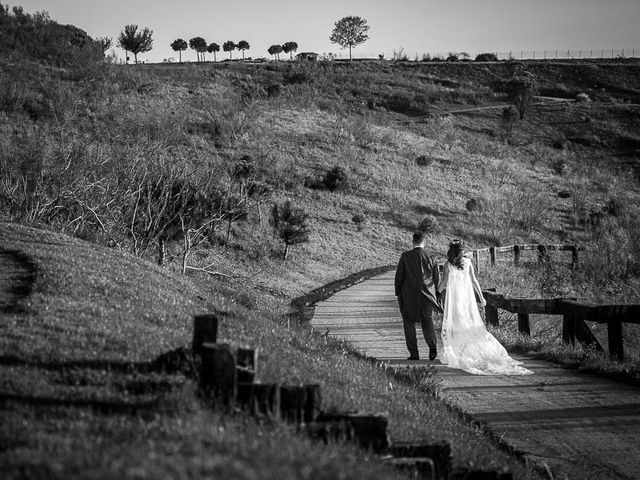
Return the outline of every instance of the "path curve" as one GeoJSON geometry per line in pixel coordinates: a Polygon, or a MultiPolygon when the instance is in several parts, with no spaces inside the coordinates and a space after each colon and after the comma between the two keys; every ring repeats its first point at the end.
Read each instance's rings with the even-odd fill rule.
{"type": "Polygon", "coordinates": [[[0,312],[9,313],[19,312],[20,308],[20,301],[31,293],[36,274],[36,267],[29,257],[23,253],[15,250],[9,250],[0,248],[0,312]]]}
{"type": "MultiPolygon", "coordinates": [[[[527,376],[475,376],[434,362],[443,381],[444,398],[486,425],[497,436],[524,454],[528,461],[549,466],[557,478],[582,479],[640,479],[640,388],[591,375],[563,369],[554,364],[514,355],[536,374],[527,376]]],[[[329,335],[344,338],[366,355],[393,365],[409,365],[401,323],[393,288],[394,272],[389,272],[358,284],[340,292],[318,304],[311,322],[314,328],[329,335]]],[[[420,343],[421,357],[427,358],[427,348],[423,339],[420,343]]],[[[410,365],[426,365],[431,362],[421,360],[410,365]]]]}

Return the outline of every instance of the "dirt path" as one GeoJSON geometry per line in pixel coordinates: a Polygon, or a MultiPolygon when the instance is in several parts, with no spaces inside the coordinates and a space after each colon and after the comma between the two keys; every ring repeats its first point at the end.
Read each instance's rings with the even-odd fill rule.
{"type": "MultiPolygon", "coordinates": [[[[487,425],[492,432],[523,453],[528,461],[548,465],[557,479],[640,479],[640,388],[593,376],[563,369],[553,364],[518,356],[536,375],[524,376],[473,376],[435,362],[443,381],[445,398],[487,425]]],[[[314,327],[333,336],[344,337],[367,355],[399,365],[408,364],[401,322],[393,290],[393,271],[353,286],[318,304],[312,322],[314,327]]],[[[420,346],[422,357],[427,358],[427,349],[423,339],[420,346]]],[[[430,363],[422,360],[411,364],[425,365],[430,363]]]]}

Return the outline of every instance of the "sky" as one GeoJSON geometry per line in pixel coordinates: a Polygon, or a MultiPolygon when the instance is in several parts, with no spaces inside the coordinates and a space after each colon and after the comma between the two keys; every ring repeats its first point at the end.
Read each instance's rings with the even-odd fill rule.
{"type": "MultiPolygon", "coordinates": [[[[27,12],[46,11],[59,23],[76,25],[94,37],[110,36],[115,41],[125,24],[135,24],[153,29],[154,49],[139,56],[142,61],[159,62],[178,55],[168,45],[177,38],[189,39],[199,35],[220,45],[228,40],[247,40],[251,47],[245,55],[255,57],[268,57],[267,48],[271,45],[294,41],[300,45],[298,51],[331,52],[348,56],[348,52],[328,40],[336,20],[348,15],[359,16],[367,20],[370,27],[368,42],[353,49],[354,56],[376,57],[382,53],[388,58],[402,49],[411,58],[427,53],[445,55],[449,52],[467,52],[473,55],[483,52],[515,52],[526,51],[609,50],[634,49],[640,57],[640,0],[303,0],[109,0],[13,0],[0,0],[12,6],[20,4],[27,12]]],[[[196,53],[190,49],[183,53],[183,60],[196,60],[196,53]]],[[[118,57],[124,58],[124,51],[115,48],[118,57]]]]}

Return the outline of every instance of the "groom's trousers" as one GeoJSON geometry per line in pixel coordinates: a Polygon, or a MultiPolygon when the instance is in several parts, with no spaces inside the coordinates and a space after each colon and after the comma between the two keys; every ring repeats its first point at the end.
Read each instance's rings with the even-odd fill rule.
{"type": "Polygon", "coordinates": [[[410,315],[406,312],[402,312],[404,332],[406,343],[410,356],[415,357],[419,357],[419,351],[417,342],[416,327],[416,323],[420,324],[426,342],[429,348],[436,348],[436,337],[433,322],[433,308],[430,301],[425,297],[420,300],[420,307],[419,316],[410,315]]]}

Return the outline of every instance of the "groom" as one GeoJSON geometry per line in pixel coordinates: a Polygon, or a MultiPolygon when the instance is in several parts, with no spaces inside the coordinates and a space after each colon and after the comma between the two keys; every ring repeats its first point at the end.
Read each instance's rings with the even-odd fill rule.
{"type": "Polygon", "coordinates": [[[395,276],[395,290],[403,320],[404,331],[407,347],[410,355],[407,360],[419,360],[419,352],[417,343],[415,323],[420,323],[425,340],[429,348],[429,359],[433,360],[437,357],[436,340],[432,317],[434,308],[440,309],[437,294],[437,287],[439,280],[439,267],[425,251],[424,247],[426,238],[424,232],[414,232],[413,237],[413,249],[402,254],[398,264],[395,276]]]}

